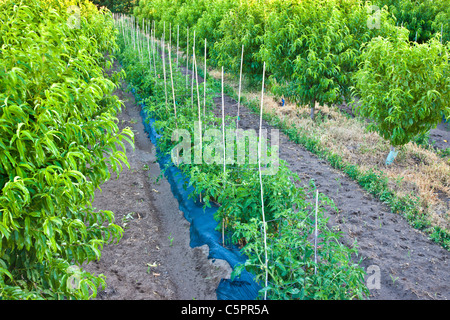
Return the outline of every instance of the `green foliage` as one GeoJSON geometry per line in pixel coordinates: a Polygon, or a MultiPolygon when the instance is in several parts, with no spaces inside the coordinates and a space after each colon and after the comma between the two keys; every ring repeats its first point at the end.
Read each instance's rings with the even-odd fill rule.
{"type": "MultiPolygon", "coordinates": [[[[204,55],[204,39],[206,39],[209,47],[207,45],[207,55],[211,58],[217,55],[213,49],[215,43],[224,37],[224,28],[219,27],[225,14],[234,8],[236,5],[237,0],[229,1],[231,0],[219,0],[215,1],[207,1],[207,7],[203,14],[197,21],[195,27],[196,35],[198,39],[198,45],[196,46],[198,49],[197,56],[201,56],[204,55]]],[[[210,63],[217,64],[217,61],[210,60],[210,63]]]]}
{"type": "Polygon", "coordinates": [[[422,44],[414,43],[410,44],[406,29],[400,29],[401,33],[397,37],[389,38],[377,37],[368,43],[362,55],[362,66],[355,76],[357,94],[360,96],[360,105],[358,109],[361,115],[375,120],[369,127],[377,132],[394,146],[404,145],[420,134],[424,134],[441,122],[443,115],[450,118],[450,108],[448,104],[450,97],[450,74],[449,53],[448,47],[441,45],[438,39],[431,39],[428,43],[422,44]]]}
{"type": "Polygon", "coordinates": [[[381,7],[386,6],[390,9],[389,10],[395,17],[397,21],[397,25],[405,27],[410,31],[409,36],[409,41],[416,41],[420,43],[425,43],[435,36],[436,33],[441,33],[441,29],[444,34],[443,40],[447,43],[450,39],[450,6],[448,0],[375,0],[373,3],[381,7]]]}
{"type": "Polygon", "coordinates": [[[272,74],[272,90],[279,96],[283,95],[300,104],[309,104],[313,109],[317,101],[320,105],[336,103],[341,103],[343,99],[349,100],[352,81],[352,76],[357,69],[360,59],[362,43],[378,34],[392,33],[392,24],[384,10],[380,12],[380,28],[371,29],[367,28],[367,22],[370,18],[368,8],[360,1],[315,1],[309,0],[300,2],[292,1],[277,1],[273,3],[274,10],[269,13],[263,44],[260,51],[260,59],[267,62],[268,69],[272,74]]]}
{"type": "Polygon", "coordinates": [[[123,140],[132,142],[133,134],[128,128],[119,133],[115,116],[122,106],[120,101],[111,94],[117,85],[104,77],[104,71],[111,63],[103,54],[116,48],[113,20],[107,11],[98,11],[89,1],[50,1],[24,0],[18,5],[13,1],[3,1],[0,5],[0,49],[0,265],[0,299],[87,299],[96,295],[97,287],[106,285],[102,276],[94,276],[82,270],[75,272],[73,267],[100,257],[103,244],[121,239],[122,229],[114,223],[114,213],[107,211],[96,211],[91,204],[96,189],[110,177],[110,169],[119,174],[123,163],[127,164],[123,140]],[[80,29],[71,29],[66,22],[69,18],[68,6],[77,4],[80,9],[80,29]],[[71,288],[70,277],[78,279],[78,286],[71,288]]]}
{"type": "MultiPolygon", "coordinates": [[[[314,248],[311,239],[314,229],[314,208],[308,196],[313,191],[299,186],[303,183],[289,169],[283,161],[276,174],[263,176],[264,199],[269,246],[269,286],[262,289],[261,294],[267,290],[269,299],[364,299],[368,293],[364,283],[364,270],[352,261],[357,249],[346,247],[339,242],[341,235],[329,229],[324,214],[325,207],[334,206],[331,200],[320,194],[319,225],[319,239],[317,273],[315,275],[314,248]]],[[[178,167],[187,179],[187,186],[193,187],[192,198],[202,200],[205,206],[219,205],[215,218],[218,222],[217,227],[220,231],[224,221],[225,236],[236,244],[243,245],[242,251],[249,257],[247,263],[236,269],[235,275],[245,268],[254,273],[259,281],[264,282],[265,266],[263,255],[261,201],[259,179],[257,172],[258,166],[247,159],[244,164],[228,163],[224,175],[222,163],[180,163],[178,167]]],[[[159,136],[157,144],[160,157],[169,156],[176,143],[171,140],[175,128],[186,130],[191,137],[192,159],[195,153],[194,136],[194,123],[198,118],[197,107],[190,104],[190,99],[177,98],[177,116],[176,122],[171,99],[165,104],[164,82],[161,77],[154,77],[154,72],[149,73],[150,77],[144,77],[144,72],[149,70],[148,61],[141,62],[132,46],[124,46],[119,56],[128,76],[127,80],[133,85],[137,99],[145,101],[144,112],[155,120],[154,125],[159,136]],[[141,87],[151,87],[151,95],[147,97],[141,87]]],[[[212,100],[220,89],[212,78],[208,76],[208,99],[206,117],[202,118],[204,129],[220,129],[221,120],[214,116],[213,110],[215,106],[212,100]]],[[[184,77],[178,69],[174,74],[175,93],[183,93],[185,89],[184,77]]],[[[203,139],[202,148],[203,153],[213,143],[203,139]]],[[[232,118],[225,122],[233,124],[228,128],[232,129],[236,119],[232,118]]],[[[161,65],[157,63],[157,73],[161,73],[161,65]]],[[[235,151],[238,143],[234,142],[235,151]]]]}
{"type": "Polygon", "coordinates": [[[92,0],[93,3],[99,7],[104,7],[108,8],[111,12],[116,13],[126,13],[124,14],[132,13],[134,7],[138,1],[136,0],[92,0]]]}
{"type": "Polygon", "coordinates": [[[262,76],[263,62],[256,57],[257,54],[263,41],[262,37],[264,34],[266,19],[266,1],[262,0],[251,0],[249,1],[242,1],[242,4],[231,10],[227,11],[220,23],[219,29],[223,32],[223,37],[214,44],[214,48],[211,54],[213,62],[220,66],[226,66],[229,71],[239,75],[242,46],[244,46],[244,60],[243,71],[252,81],[261,80],[262,76]]]}

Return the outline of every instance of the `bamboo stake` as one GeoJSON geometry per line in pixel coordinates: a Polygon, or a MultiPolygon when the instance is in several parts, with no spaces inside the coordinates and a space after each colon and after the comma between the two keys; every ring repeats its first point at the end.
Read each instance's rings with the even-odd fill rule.
{"type": "Polygon", "coordinates": [[[164,32],[161,39],[162,45],[162,49],[161,47],[162,55],[163,70],[164,78],[165,96],[165,104],[167,110],[167,105],[168,101],[167,92],[166,73],[166,67],[165,58],[164,41],[164,32]]]}
{"type": "Polygon", "coordinates": [[[314,256],[315,268],[314,273],[317,274],[317,249],[318,231],[317,223],[318,207],[318,190],[316,190],[316,198],[315,217],[315,225],[314,244],[314,256]]]}
{"type": "MultiPolygon", "coordinates": [[[[177,121],[177,117],[176,102],[174,85],[173,78],[172,64],[171,53],[170,47],[169,48],[169,63],[171,80],[172,92],[173,97],[174,111],[176,127],[178,130],[177,121]]],[[[170,44],[168,45],[170,46],[170,44]]]]}
{"type": "MultiPolygon", "coordinates": [[[[191,104],[193,108],[194,106],[194,102],[193,97],[194,91],[193,87],[194,89],[194,70],[193,71],[192,69],[191,83],[191,104]]],[[[193,66],[193,70],[194,68],[194,66],[193,64],[192,68],[193,66]]],[[[194,64],[194,62],[192,63],[194,64]]]]}
{"type": "MultiPolygon", "coordinates": [[[[200,143],[199,147],[200,149],[200,153],[202,150],[202,122],[201,113],[200,96],[199,92],[198,75],[197,59],[196,58],[195,51],[193,51],[194,66],[196,81],[197,92],[198,112],[199,131],[200,143]]],[[[200,193],[200,202],[202,202],[202,193],[200,193]]]]}
{"type": "Polygon", "coordinates": [[[172,40],[172,32],[171,23],[169,23],[169,45],[171,48],[172,40]]]}
{"type": "Polygon", "coordinates": [[[222,65],[222,134],[223,152],[223,171],[225,176],[226,171],[225,152],[225,120],[224,110],[225,106],[224,99],[224,68],[222,65]]]}
{"type": "MultiPolygon", "coordinates": [[[[192,78],[191,80],[192,84],[191,89],[191,103],[193,107],[194,105],[193,97],[194,91],[193,92],[194,77],[194,70],[193,70],[191,78],[192,78]]],[[[196,39],[195,35],[196,31],[194,29],[193,40],[193,57],[195,54],[195,37],[196,39]]]]}
{"type": "Polygon", "coordinates": [[[200,150],[202,150],[202,128],[201,111],[200,96],[199,92],[198,75],[197,61],[196,58],[195,52],[194,50],[193,56],[194,62],[194,66],[196,82],[197,93],[198,111],[198,115],[200,139],[200,150]]]}
{"type": "Polygon", "coordinates": [[[178,70],[179,65],[179,25],[177,25],[177,48],[176,46],[177,50],[176,52],[177,66],[176,64],[178,70]]]}
{"type": "Polygon", "coordinates": [[[187,40],[186,61],[186,96],[188,92],[188,74],[189,56],[189,27],[187,27],[187,40]]]}
{"type": "Polygon", "coordinates": [[[135,30],[136,26],[134,22],[134,18],[133,21],[133,28],[130,30],[132,30],[133,38],[133,45],[135,52],[136,50],[136,35],[135,30]]]}
{"type": "Polygon", "coordinates": [[[151,56],[150,41],[150,36],[148,32],[147,37],[147,44],[148,56],[149,60],[150,70],[152,69],[152,61],[151,56]]]}
{"type": "MultiPolygon", "coordinates": [[[[265,261],[265,286],[268,287],[268,268],[267,245],[267,241],[266,226],[264,206],[264,195],[262,179],[261,164],[261,159],[262,137],[262,119],[263,111],[264,91],[265,69],[265,61],[263,67],[262,90],[261,98],[260,119],[259,133],[258,152],[258,161],[259,175],[260,183],[261,197],[262,211],[263,227],[264,239],[265,261]]],[[[268,299],[267,298],[267,291],[265,291],[264,296],[264,300],[268,299]]]]}
{"type": "Polygon", "coordinates": [[[239,128],[240,114],[240,110],[241,92],[242,75],[243,65],[243,59],[244,49],[244,45],[242,45],[241,61],[240,70],[239,87],[238,98],[237,117],[237,121],[236,126],[237,130],[239,128]]]}
{"type": "Polygon", "coordinates": [[[152,37],[153,43],[153,60],[154,64],[155,80],[157,77],[156,60],[156,48],[157,50],[156,43],[156,28],[155,21],[153,21],[153,39],[152,37]]]}
{"type": "MultiPolygon", "coordinates": [[[[226,169],[226,159],[225,154],[226,156],[225,136],[225,119],[224,110],[225,106],[224,99],[224,68],[222,65],[222,134],[223,154],[223,163],[224,183],[224,187],[225,189],[226,169]]],[[[225,247],[224,232],[225,216],[224,218],[223,216],[222,223],[222,242],[225,247]]]]}
{"type": "Polygon", "coordinates": [[[207,40],[205,37],[205,41],[204,58],[204,97],[203,112],[205,118],[206,108],[206,86],[207,68],[207,40]]]}

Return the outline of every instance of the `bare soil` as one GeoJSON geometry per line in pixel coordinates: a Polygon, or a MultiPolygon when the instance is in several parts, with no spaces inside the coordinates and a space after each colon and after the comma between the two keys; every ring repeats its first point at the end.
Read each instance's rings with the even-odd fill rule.
{"type": "MultiPolygon", "coordinates": [[[[356,240],[359,254],[363,260],[361,265],[366,269],[372,265],[379,266],[381,274],[381,282],[380,289],[374,289],[370,291],[370,299],[377,300],[398,300],[437,299],[448,300],[450,296],[450,252],[430,240],[426,235],[410,226],[400,215],[392,213],[390,208],[361,188],[356,182],[337,170],[333,169],[328,163],[290,140],[287,136],[280,132],[279,151],[280,158],[288,163],[291,171],[298,174],[305,184],[312,178],[320,192],[333,199],[339,210],[338,212],[328,211],[330,227],[334,228],[343,232],[343,241],[350,247],[356,240]]],[[[252,129],[259,133],[259,116],[241,104],[239,127],[245,130],[252,129]]],[[[225,97],[225,116],[237,116],[237,102],[229,97],[225,97]]],[[[216,116],[221,117],[221,99],[219,96],[216,100],[216,116]]],[[[274,128],[263,120],[263,128],[267,129],[268,137],[274,128]]]]}
{"type": "Polygon", "coordinates": [[[86,270],[97,275],[102,274],[106,275],[107,289],[98,293],[96,300],[217,300],[216,289],[222,278],[229,278],[231,269],[226,261],[208,259],[208,246],[190,248],[189,223],[184,217],[170,189],[170,185],[164,177],[156,183],[156,179],[160,174],[160,168],[155,156],[155,148],[144,129],[139,107],[132,94],[126,91],[126,84],[114,93],[125,103],[125,110],[118,116],[120,128],[131,127],[135,134],[135,150],[127,144],[127,153],[130,169],[125,167],[117,180],[115,175],[97,191],[93,206],[100,210],[109,210],[115,213],[116,224],[124,226],[124,234],[119,243],[105,246],[100,260],[92,262],[85,266],[86,270]]]}
{"type": "MultiPolygon", "coordinates": [[[[117,224],[130,213],[134,213],[126,226],[123,239],[116,245],[109,245],[104,248],[101,260],[87,265],[86,270],[106,274],[108,289],[99,293],[98,299],[144,299],[148,300],[169,299],[216,299],[215,291],[221,278],[228,278],[231,270],[226,262],[207,259],[208,247],[194,248],[189,247],[189,224],[184,218],[166,180],[154,181],[161,171],[155,160],[154,148],[144,131],[138,107],[132,95],[122,88],[116,93],[125,103],[126,109],[119,117],[121,127],[131,126],[136,134],[136,150],[128,149],[127,153],[131,168],[123,171],[118,180],[113,179],[102,186],[103,191],[95,198],[94,207],[115,212],[117,224]]],[[[280,132],[280,158],[288,163],[291,170],[299,175],[306,185],[312,178],[321,192],[333,199],[340,210],[328,212],[330,226],[343,232],[343,242],[352,247],[356,241],[363,268],[374,265],[379,267],[381,272],[381,287],[370,291],[370,300],[410,300],[429,299],[446,300],[450,298],[450,276],[449,269],[450,253],[432,241],[423,233],[413,228],[400,216],[391,212],[387,206],[362,189],[357,183],[333,168],[326,162],[293,142],[280,132]]],[[[258,131],[259,116],[241,105],[239,128],[258,131]]],[[[229,97],[225,97],[225,115],[236,116],[237,102],[229,97]]],[[[216,99],[216,115],[221,117],[221,98],[216,99]]],[[[262,126],[270,132],[273,128],[264,121],[262,126]]]]}

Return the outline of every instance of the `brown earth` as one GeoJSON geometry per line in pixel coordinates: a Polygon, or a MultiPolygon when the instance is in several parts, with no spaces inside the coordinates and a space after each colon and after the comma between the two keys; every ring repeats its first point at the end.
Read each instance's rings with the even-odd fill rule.
{"type": "MultiPolygon", "coordinates": [[[[106,274],[108,289],[100,293],[98,299],[216,299],[215,290],[221,278],[229,277],[230,267],[223,261],[210,262],[207,258],[207,248],[189,248],[189,224],[182,215],[165,179],[155,183],[155,177],[160,173],[159,166],[155,161],[154,148],[143,129],[142,120],[133,97],[122,89],[117,91],[118,97],[125,101],[126,109],[119,117],[121,126],[131,126],[136,134],[136,151],[128,150],[127,154],[131,165],[131,170],[125,169],[118,180],[111,180],[102,186],[103,192],[96,197],[94,207],[115,212],[118,224],[131,212],[133,219],[128,222],[123,238],[118,245],[108,245],[103,251],[101,260],[86,266],[89,271],[106,274]]],[[[305,184],[312,178],[321,192],[333,199],[339,210],[328,212],[330,226],[343,232],[343,241],[350,246],[357,240],[358,251],[364,268],[374,265],[379,267],[381,274],[380,289],[371,289],[370,300],[402,300],[431,299],[446,300],[450,298],[449,252],[430,240],[425,234],[413,228],[400,216],[391,212],[386,205],[366,192],[355,182],[342,173],[330,167],[328,163],[291,141],[280,131],[280,158],[288,163],[291,170],[302,178],[305,184]]],[[[260,117],[242,105],[239,128],[257,130],[260,117]]],[[[237,102],[225,96],[226,115],[236,116],[237,102]]],[[[221,116],[221,99],[217,97],[215,114],[221,116]]],[[[269,133],[274,128],[263,122],[269,133]]]]}
{"type": "MultiPolygon", "coordinates": [[[[330,226],[344,233],[343,241],[350,247],[356,240],[359,254],[363,260],[361,265],[367,270],[369,266],[374,265],[380,267],[381,277],[380,289],[374,289],[370,291],[370,299],[379,300],[450,299],[450,275],[449,270],[450,252],[433,242],[423,233],[413,228],[400,216],[391,212],[390,208],[364,190],[356,182],[337,170],[333,169],[327,162],[319,158],[299,145],[289,140],[287,136],[280,132],[279,151],[280,159],[287,162],[291,171],[298,174],[305,184],[313,179],[320,192],[333,199],[339,210],[338,212],[328,211],[330,226]]],[[[259,116],[241,104],[239,128],[245,129],[254,129],[258,135],[259,129],[259,116]]],[[[237,102],[229,97],[225,97],[225,116],[235,117],[237,113],[237,102]]],[[[215,115],[221,118],[221,98],[217,96],[215,115]]],[[[275,129],[263,120],[263,128],[267,129],[269,138],[271,130],[275,129]]]]}
{"type": "Polygon", "coordinates": [[[160,168],[155,157],[155,149],[145,131],[140,114],[140,109],[131,93],[127,92],[125,85],[114,93],[125,103],[125,110],[118,116],[120,129],[130,126],[135,134],[135,151],[127,143],[127,153],[130,169],[125,168],[118,179],[114,176],[101,187],[102,191],[97,192],[93,206],[100,210],[109,210],[115,213],[116,224],[124,227],[124,234],[119,243],[105,246],[100,260],[92,262],[85,266],[86,270],[97,275],[102,274],[106,276],[107,289],[99,292],[96,299],[109,300],[217,300],[215,291],[222,278],[229,278],[231,269],[226,261],[208,259],[208,246],[190,248],[189,224],[178,207],[178,203],[171,192],[169,183],[164,177],[156,183],[156,179],[160,174],[160,168]]]}

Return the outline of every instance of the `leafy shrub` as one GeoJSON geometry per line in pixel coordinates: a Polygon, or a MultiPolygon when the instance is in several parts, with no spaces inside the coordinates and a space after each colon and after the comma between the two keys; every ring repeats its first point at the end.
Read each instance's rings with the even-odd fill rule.
{"type": "Polygon", "coordinates": [[[24,0],[18,5],[13,1],[0,2],[0,49],[0,246],[0,299],[87,299],[95,295],[99,285],[105,285],[103,277],[91,275],[79,268],[81,264],[99,258],[103,244],[121,239],[122,229],[114,223],[114,213],[107,211],[95,211],[91,204],[96,189],[110,177],[110,169],[118,173],[127,161],[124,151],[120,151],[124,139],[132,143],[133,132],[127,129],[120,133],[114,117],[121,108],[121,103],[112,93],[116,85],[104,76],[103,69],[112,63],[104,57],[104,52],[116,48],[113,22],[109,12],[99,11],[89,1],[52,1],[24,0]],[[80,28],[70,28],[67,22],[71,14],[67,7],[77,4],[80,9],[80,28]],[[72,278],[80,282],[74,288],[70,284],[72,278]]]}
{"type": "Polygon", "coordinates": [[[448,103],[450,96],[450,77],[449,52],[448,48],[440,44],[439,40],[434,38],[423,44],[414,43],[411,45],[408,39],[408,31],[402,28],[397,37],[386,38],[378,37],[371,40],[366,46],[362,56],[361,69],[355,74],[356,92],[361,99],[358,109],[361,115],[374,120],[370,125],[371,129],[376,131],[394,146],[404,145],[420,134],[424,134],[442,121],[443,116],[450,117],[450,109],[448,103]]]}

